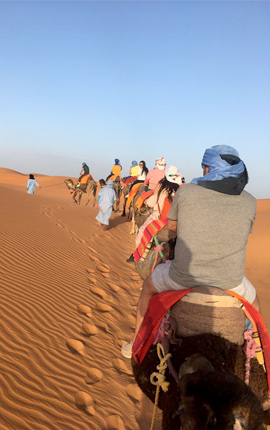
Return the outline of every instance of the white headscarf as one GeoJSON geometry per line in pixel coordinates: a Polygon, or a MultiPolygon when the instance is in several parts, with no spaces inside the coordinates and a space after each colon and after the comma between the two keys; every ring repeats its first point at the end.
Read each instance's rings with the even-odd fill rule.
{"type": "Polygon", "coordinates": [[[160,170],[165,170],[166,166],[166,162],[164,158],[162,157],[160,158],[158,158],[155,162],[155,167],[159,169],[160,170]]]}

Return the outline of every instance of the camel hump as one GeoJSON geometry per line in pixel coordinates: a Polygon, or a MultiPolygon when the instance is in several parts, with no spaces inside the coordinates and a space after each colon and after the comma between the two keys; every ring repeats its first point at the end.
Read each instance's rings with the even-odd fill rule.
{"type": "Polygon", "coordinates": [[[177,322],[177,335],[181,337],[206,333],[218,334],[235,344],[242,345],[244,341],[243,333],[245,331],[246,317],[239,302],[223,290],[216,288],[207,286],[195,288],[172,307],[171,314],[177,322]]]}

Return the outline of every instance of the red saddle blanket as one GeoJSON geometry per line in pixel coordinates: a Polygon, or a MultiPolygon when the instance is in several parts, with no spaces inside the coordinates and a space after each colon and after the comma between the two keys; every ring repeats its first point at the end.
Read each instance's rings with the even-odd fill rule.
{"type": "MultiPolygon", "coordinates": [[[[155,335],[159,328],[161,322],[170,308],[179,300],[180,300],[194,288],[175,291],[169,291],[157,294],[150,299],[148,308],[141,327],[133,343],[132,352],[134,359],[139,366],[141,364],[154,341],[155,335]]],[[[244,311],[248,319],[252,322],[254,331],[257,330],[260,338],[264,358],[264,362],[267,374],[268,386],[268,390],[270,393],[270,340],[263,320],[259,312],[248,302],[243,298],[232,291],[226,290],[227,293],[234,297],[242,303],[244,311]]]]}

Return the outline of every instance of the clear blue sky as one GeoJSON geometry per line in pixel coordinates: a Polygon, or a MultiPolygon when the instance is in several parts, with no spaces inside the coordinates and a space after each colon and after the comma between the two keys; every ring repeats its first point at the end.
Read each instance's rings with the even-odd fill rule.
{"type": "Polygon", "coordinates": [[[169,165],[176,165],[188,181],[201,174],[200,163],[205,148],[218,144],[228,144],[237,148],[249,171],[250,181],[247,189],[258,198],[270,198],[270,3],[257,1],[165,1],[28,1],[0,2],[0,165],[25,173],[40,173],[52,175],[77,176],[83,161],[87,163],[96,180],[108,175],[115,158],[119,158],[123,166],[123,174],[127,174],[132,160],[145,160],[149,168],[154,167],[154,160],[163,155],[169,165]]]}

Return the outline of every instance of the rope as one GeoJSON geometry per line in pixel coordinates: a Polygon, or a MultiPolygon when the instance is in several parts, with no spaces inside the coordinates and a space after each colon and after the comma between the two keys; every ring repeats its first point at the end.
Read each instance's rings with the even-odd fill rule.
{"type": "Polygon", "coordinates": [[[60,183],[51,185],[43,186],[40,188],[45,188],[59,185],[63,184],[63,182],[60,183]]]}
{"type": "Polygon", "coordinates": [[[153,430],[157,413],[158,402],[159,398],[160,389],[161,387],[164,392],[168,392],[169,387],[170,382],[166,381],[165,373],[167,368],[167,364],[166,362],[172,355],[169,353],[165,355],[164,349],[162,345],[159,342],[157,345],[157,353],[160,360],[160,363],[155,368],[159,371],[157,372],[153,372],[150,377],[150,382],[157,387],[156,390],[155,401],[152,419],[150,430],[153,430]]]}
{"type": "MultiPolygon", "coordinates": [[[[160,245],[159,243],[156,235],[155,234],[154,239],[156,245],[154,249],[155,253],[155,259],[152,269],[152,273],[153,272],[156,266],[157,262],[158,254],[161,256],[162,260],[165,260],[165,257],[162,251],[164,250],[163,244],[166,242],[162,242],[160,245]]],[[[153,253],[150,258],[150,263],[152,259],[152,258],[154,254],[154,253],[153,253]]]]}

